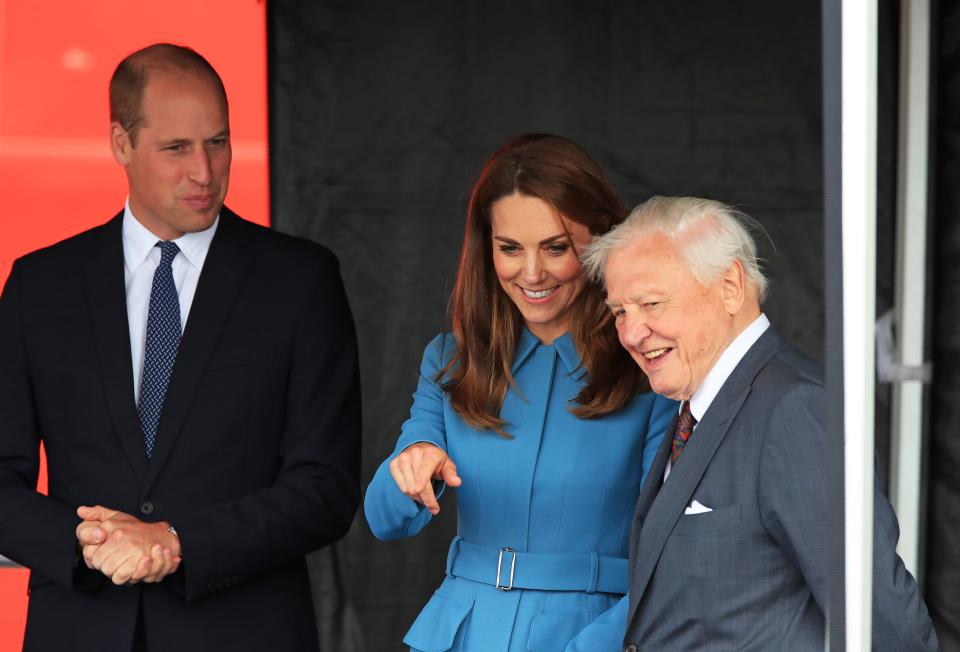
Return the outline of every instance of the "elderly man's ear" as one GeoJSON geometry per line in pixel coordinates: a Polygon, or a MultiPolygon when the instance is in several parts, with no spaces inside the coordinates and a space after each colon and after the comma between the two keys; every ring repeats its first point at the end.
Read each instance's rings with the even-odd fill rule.
{"type": "Polygon", "coordinates": [[[720,289],[722,300],[728,314],[732,316],[738,314],[746,301],[748,292],[747,281],[744,268],[739,260],[735,260],[722,275],[720,281],[720,289]]]}

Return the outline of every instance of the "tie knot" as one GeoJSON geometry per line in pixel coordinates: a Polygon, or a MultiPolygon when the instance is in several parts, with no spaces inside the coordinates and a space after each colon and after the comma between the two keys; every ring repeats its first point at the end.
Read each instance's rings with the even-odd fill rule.
{"type": "Polygon", "coordinates": [[[697,419],[692,414],[689,401],[684,401],[679,417],[679,426],[683,428],[690,429],[694,427],[697,423],[697,419]]]}
{"type": "Polygon", "coordinates": [[[180,250],[176,243],[168,241],[158,241],[155,246],[161,250],[161,265],[169,265],[179,252],[180,250]]]}

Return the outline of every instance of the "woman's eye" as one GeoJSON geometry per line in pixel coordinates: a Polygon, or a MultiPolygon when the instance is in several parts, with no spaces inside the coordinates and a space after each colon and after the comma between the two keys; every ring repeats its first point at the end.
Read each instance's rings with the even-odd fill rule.
{"type": "Polygon", "coordinates": [[[519,247],[516,245],[505,244],[501,244],[498,248],[502,252],[509,255],[515,254],[519,251],[519,247]]]}
{"type": "Polygon", "coordinates": [[[548,250],[550,254],[558,256],[563,254],[569,249],[569,245],[565,243],[559,243],[555,244],[548,245],[548,250]]]}

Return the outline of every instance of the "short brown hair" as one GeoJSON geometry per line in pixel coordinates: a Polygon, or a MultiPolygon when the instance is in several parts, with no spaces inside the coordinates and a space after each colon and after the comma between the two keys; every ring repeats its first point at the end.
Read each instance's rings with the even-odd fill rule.
{"type": "MultiPolygon", "coordinates": [[[[468,206],[465,235],[451,305],[452,326],[458,350],[438,376],[460,416],[471,426],[503,433],[500,412],[507,389],[513,385],[511,366],[524,318],[498,283],[492,259],[491,207],[497,200],[516,193],[541,199],[566,218],[586,227],[593,236],[604,234],[625,218],[627,209],[598,164],[581,147],[562,137],[546,134],[527,134],[516,138],[496,151],[487,161],[473,189],[468,206]]],[[[586,386],[578,393],[573,413],[582,418],[600,417],[624,406],[633,395],[649,388],[646,377],[621,346],[601,287],[589,282],[577,298],[572,311],[572,338],[588,376],[586,386]]]]}
{"type": "Polygon", "coordinates": [[[118,123],[129,133],[132,145],[136,147],[138,129],[144,125],[142,110],[142,102],[145,89],[151,73],[158,71],[200,74],[208,77],[213,81],[223,97],[224,105],[227,105],[226,93],[220,76],[207,60],[197,52],[188,47],[163,43],[148,46],[129,55],[120,62],[112,75],[109,86],[110,120],[118,123]]]}

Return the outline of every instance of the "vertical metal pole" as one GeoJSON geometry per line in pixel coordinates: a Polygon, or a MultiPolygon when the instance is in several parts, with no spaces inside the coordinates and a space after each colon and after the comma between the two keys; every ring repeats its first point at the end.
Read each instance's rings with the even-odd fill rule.
{"type": "Polygon", "coordinates": [[[825,423],[828,436],[825,464],[825,499],[827,534],[825,545],[827,590],[825,648],[831,652],[845,651],[846,616],[845,612],[844,497],[844,454],[843,421],[844,414],[843,357],[842,208],[842,142],[841,138],[842,94],[842,29],[841,0],[822,0],[823,138],[824,166],[824,301],[825,323],[825,423]]]}
{"type": "Polygon", "coordinates": [[[899,521],[901,532],[897,550],[909,571],[919,579],[920,563],[923,484],[922,479],[924,440],[924,388],[922,378],[926,340],[926,295],[929,129],[930,0],[902,0],[901,10],[899,133],[897,208],[897,253],[894,315],[897,334],[897,362],[904,377],[893,385],[891,449],[890,496],[899,521]]]}
{"type": "Polygon", "coordinates": [[[846,642],[849,650],[870,650],[871,644],[872,573],[873,559],[874,421],[875,348],[874,333],[876,281],[876,156],[877,16],[876,0],[844,0],[842,7],[842,199],[843,261],[844,431],[846,642]]]}

